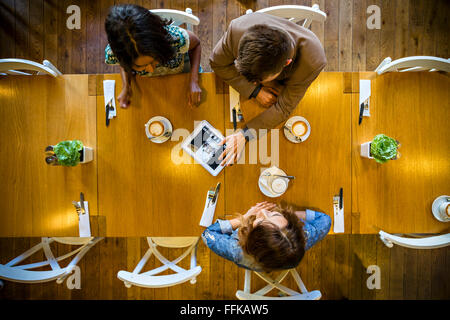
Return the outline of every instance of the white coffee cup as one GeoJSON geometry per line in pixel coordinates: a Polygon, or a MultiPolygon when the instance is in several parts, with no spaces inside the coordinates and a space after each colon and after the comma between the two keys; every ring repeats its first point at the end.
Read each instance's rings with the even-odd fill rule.
{"type": "Polygon", "coordinates": [[[267,185],[269,189],[269,191],[273,193],[274,194],[281,194],[286,191],[288,187],[288,184],[285,178],[280,177],[273,175],[267,177],[267,185]]]}
{"type": "Polygon", "coordinates": [[[288,184],[285,178],[273,176],[271,176],[269,180],[269,185],[270,191],[274,193],[275,194],[281,194],[285,192],[287,190],[288,184]]]}
{"type": "Polygon", "coordinates": [[[150,123],[149,127],[149,131],[152,136],[157,137],[158,137],[164,134],[166,129],[163,122],[159,121],[154,121],[150,123]]]}
{"type": "Polygon", "coordinates": [[[450,201],[444,201],[439,207],[439,215],[440,215],[442,219],[446,220],[450,220],[450,201]]]}

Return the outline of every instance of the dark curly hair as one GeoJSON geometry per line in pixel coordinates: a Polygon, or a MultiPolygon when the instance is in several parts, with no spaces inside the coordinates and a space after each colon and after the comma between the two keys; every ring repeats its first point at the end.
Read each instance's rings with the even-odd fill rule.
{"type": "Polygon", "coordinates": [[[174,40],[164,27],[172,22],[163,19],[152,13],[147,9],[140,6],[129,4],[112,6],[105,21],[105,28],[110,46],[114,54],[117,58],[122,68],[128,73],[134,73],[133,66],[134,61],[141,55],[150,56],[156,60],[159,64],[164,64],[174,57],[176,52],[172,44],[174,40]]]}
{"type": "Polygon", "coordinates": [[[276,270],[290,269],[295,267],[299,264],[305,253],[305,239],[303,231],[303,224],[296,215],[294,209],[289,206],[279,206],[273,210],[281,213],[286,219],[288,223],[286,227],[282,230],[271,222],[265,221],[254,227],[253,223],[256,217],[251,215],[248,219],[243,219],[242,224],[238,232],[239,238],[239,242],[244,252],[253,257],[256,261],[267,273],[276,270]]]}
{"type": "Polygon", "coordinates": [[[258,24],[251,27],[247,30],[241,38],[239,43],[238,56],[235,62],[235,65],[239,73],[243,75],[249,82],[260,81],[269,76],[280,72],[283,68],[289,56],[289,35],[283,30],[262,24],[258,24]]]}

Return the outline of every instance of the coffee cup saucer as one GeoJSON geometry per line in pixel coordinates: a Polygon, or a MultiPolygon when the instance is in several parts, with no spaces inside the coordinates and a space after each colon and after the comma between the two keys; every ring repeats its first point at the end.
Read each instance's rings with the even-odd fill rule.
{"type": "MultiPolygon", "coordinates": [[[[259,187],[261,192],[265,195],[269,197],[274,198],[278,197],[284,194],[287,190],[287,187],[286,189],[283,193],[279,194],[275,194],[270,191],[268,187],[263,180],[267,178],[268,177],[263,175],[267,173],[268,171],[270,174],[285,175],[287,174],[282,170],[276,167],[272,167],[266,169],[262,172],[261,173],[258,180],[258,185],[259,187]]],[[[286,178],[286,180],[289,187],[289,179],[286,178]]]]}
{"type": "Polygon", "coordinates": [[[446,199],[450,198],[449,196],[445,195],[441,196],[440,196],[433,201],[432,208],[432,212],[434,217],[438,220],[442,222],[450,222],[450,219],[443,219],[440,214],[439,211],[439,209],[440,205],[446,201],[446,199]]]}
{"type": "Polygon", "coordinates": [[[150,119],[145,125],[145,131],[147,136],[150,140],[151,141],[155,143],[161,143],[165,142],[171,138],[173,128],[171,123],[167,118],[160,116],[155,116],[150,119]],[[156,121],[159,121],[163,123],[164,127],[164,132],[161,136],[157,137],[155,137],[149,133],[149,128],[151,124],[152,123],[156,121]]]}
{"type": "Polygon", "coordinates": [[[287,120],[283,127],[283,131],[286,138],[290,141],[294,143],[300,143],[305,141],[309,136],[311,131],[311,127],[309,123],[304,117],[298,116],[293,116],[287,120]],[[295,135],[289,130],[285,127],[292,128],[292,124],[299,121],[300,121],[304,122],[307,126],[307,131],[304,136],[301,137],[301,140],[297,139],[295,135]]]}

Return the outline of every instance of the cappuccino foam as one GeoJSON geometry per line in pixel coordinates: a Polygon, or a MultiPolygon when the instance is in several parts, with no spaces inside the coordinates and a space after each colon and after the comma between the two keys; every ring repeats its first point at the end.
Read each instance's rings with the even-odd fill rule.
{"type": "Polygon", "coordinates": [[[151,122],[149,129],[150,133],[154,136],[158,136],[162,134],[164,129],[163,125],[159,122],[153,122],[152,124],[151,122]]]}
{"type": "Polygon", "coordinates": [[[307,131],[307,127],[305,123],[303,122],[298,122],[294,124],[292,128],[293,133],[297,136],[301,136],[305,135],[306,131],[307,131]]]}
{"type": "Polygon", "coordinates": [[[281,193],[285,191],[287,188],[287,184],[285,180],[281,178],[277,178],[272,182],[272,186],[271,186],[273,191],[277,193],[281,193]]]}

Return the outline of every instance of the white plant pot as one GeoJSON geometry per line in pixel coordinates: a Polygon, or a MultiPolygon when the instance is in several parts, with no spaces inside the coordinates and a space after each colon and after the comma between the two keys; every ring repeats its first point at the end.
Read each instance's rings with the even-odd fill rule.
{"type": "Polygon", "coordinates": [[[88,147],[83,147],[81,158],[84,160],[79,162],[82,163],[87,163],[92,161],[94,157],[94,153],[92,148],[88,147]]]}
{"type": "Polygon", "coordinates": [[[360,153],[362,157],[363,157],[371,159],[375,159],[371,156],[370,155],[370,151],[371,141],[361,144],[361,149],[360,153]]]}

